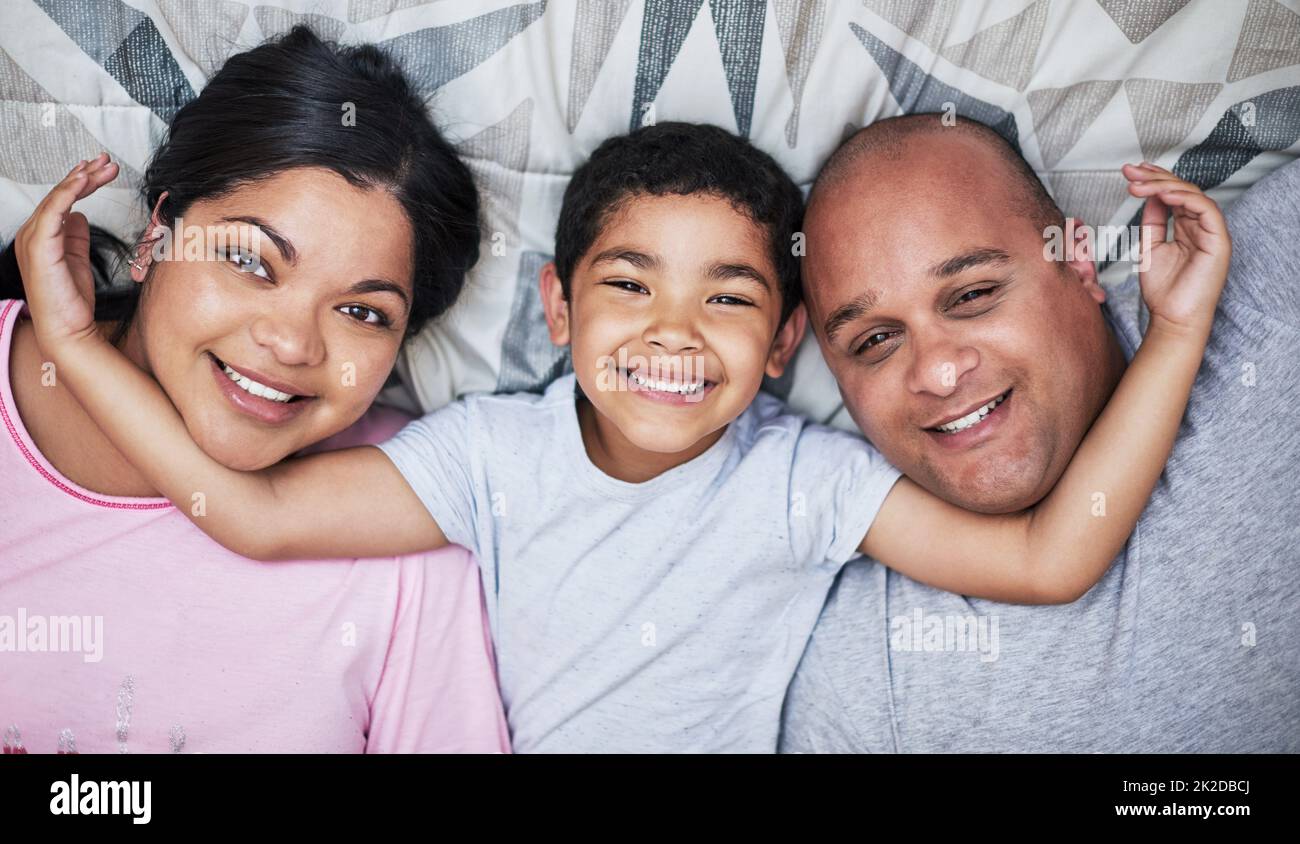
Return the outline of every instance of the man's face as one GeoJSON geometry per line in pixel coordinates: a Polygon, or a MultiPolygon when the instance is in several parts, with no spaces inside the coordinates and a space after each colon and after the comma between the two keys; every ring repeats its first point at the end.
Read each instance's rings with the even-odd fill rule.
{"type": "Polygon", "coordinates": [[[1045,260],[1042,225],[1024,216],[1012,202],[1009,167],[974,140],[955,135],[919,138],[898,157],[859,161],[848,179],[815,198],[806,220],[805,294],[819,343],[855,422],[890,461],[928,490],[967,509],[989,513],[1018,511],[1040,500],[1055,484],[1112,389],[1122,361],[1097,304],[1104,298],[1088,262],[1065,264],[1045,260]]]}

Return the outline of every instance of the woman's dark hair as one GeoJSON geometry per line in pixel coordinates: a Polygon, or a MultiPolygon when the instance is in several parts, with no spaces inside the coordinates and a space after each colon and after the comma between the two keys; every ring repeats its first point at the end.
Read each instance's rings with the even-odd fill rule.
{"type": "MultiPolygon", "coordinates": [[[[323,40],[300,24],[281,37],[228,59],[197,96],[178,111],[145,173],[142,195],[150,210],[166,192],[158,217],[168,227],[196,201],[218,197],[244,185],[292,168],[315,167],[331,170],[355,186],[388,190],[404,209],[413,229],[413,294],[407,336],[447,310],[458,298],[466,273],[479,258],[479,197],[470,172],[432,122],[422,100],[394,60],[374,45],[340,46],[323,40]],[[343,120],[349,106],[356,120],[343,120]]],[[[111,289],[114,267],[131,251],[105,231],[92,227],[92,251],[97,287],[97,318],[120,321],[116,339],[123,337],[137,307],[140,285],[111,289]]],[[[0,297],[23,298],[14,249],[11,243],[0,258],[0,297]]]]}
{"type": "Polygon", "coordinates": [[[802,225],[804,200],[798,187],[771,156],[753,146],[749,141],[717,126],[666,121],[603,141],[573,175],[565,192],[556,232],[555,256],[556,268],[566,300],[574,268],[598,238],[610,215],[638,196],[709,195],[724,199],[766,231],[769,251],[778,276],[782,301],[782,323],[801,301],[800,267],[793,242],[802,225]]]}

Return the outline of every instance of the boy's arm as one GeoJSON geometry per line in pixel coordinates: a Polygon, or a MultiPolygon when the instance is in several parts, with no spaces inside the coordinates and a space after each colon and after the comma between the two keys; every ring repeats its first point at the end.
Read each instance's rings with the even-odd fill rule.
{"type": "Polygon", "coordinates": [[[1135,527],[1170,454],[1201,361],[1228,267],[1230,243],[1224,219],[1215,203],[1191,185],[1152,165],[1125,168],[1133,194],[1148,197],[1142,227],[1160,241],[1152,244],[1149,268],[1140,274],[1142,290],[1152,316],[1144,340],[1115,391],[1051,493],[1029,512],[1007,515],[980,515],[952,505],[903,477],[890,492],[859,549],[916,580],[964,595],[1015,603],[1063,603],[1079,599],[1102,576],[1135,527]],[[1169,208],[1174,211],[1175,239],[1162,242],[1169,208]],[[1104,515],[1093,515],[1104,500],[1104,515]]]}
{"type": "Polygon", "coordinates": [[[195,442],[161,387],[103,338],[93,320],[93,281],[89,269],[87,220],[80,214],[69,213],[73,203],[114,178],[116,167],[100,159],[83,164],[50,192],[16,236],[16,249],[39,347],[55,365],[55,373],[124,456],[203,531],[225,547],[255,559],[388,556],[435,548],[447,544],[441,530],[390,460],[378,448],[362,447],[285,461],[261,471],[234,471],[212,459],[195,442]]]}

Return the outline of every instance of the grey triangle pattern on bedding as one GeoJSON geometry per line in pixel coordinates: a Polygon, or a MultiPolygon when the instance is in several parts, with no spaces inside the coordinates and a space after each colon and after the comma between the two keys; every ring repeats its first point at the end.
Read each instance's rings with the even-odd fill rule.
{"type": "MultiPolygon", "coordinates": [[[[1209,135],[1201,142],[1181,155],[1171,169],[1175,175],[1190,182],[1207,191],[1221,184],[1263,152],[1284,150],[1300,142],[1300,85],[1274,90],[1233,105],[1225,112],[1209,135]]],[[[1140,208],[1127,223],[1130,227],[1140,225],[1142,212],[1140,208]]],[[[1104,268],[1114,262],[1104,261],[1099,264],[1104,268]]]]}
{"type": "Polygon", "coordinates": [[[506,337],[503,342],[501,362],[496,387],[496,392],[541,392],[550,382],[572,370],[571,359],[567,347],[560,348],[551,343],[544,316],[538,282],[541,268],[554,257],[545,253],[526,251],[521,256],[517,284],[511,308],[506,337]]]}
{"type": "Polygon", "coordinates": [[[1185,6],[1190,0],[1109,0],[1097,0],[1098,4],[1114,22],[1129,40],[1135,44],[1142,42],[1185,6]]]}
{"type": "MultiPolygon", "coordinates": [[[[134,191],[160,129],[230,55],[302,21],[340,42],[374,40],[393,52],[437,111],[484,191],[486,236],[502,235],[504,253],[486,240],[485,259],[472,271],[457,316],[428,328],[419,395],[437,403],[472,389],[539,389],[567,364],[567,352],[551,349],[536,293],[537,272],[549,252],[565,177],[605,136],[639,126],[657,101],[660,120],[680,114],[734,127],[773,155],[805,186],[844,133],[887,115],[945,110],[988,123],[1024,152],[1067,212],[1099,225],[1124,222],[1135,205],[1116,176],[1119,163],[1142,155],[1229,199],[1262,173],[1250,163],[1267,150],[1294,157],[1300,143],[1300,0],[1173,0],[1052,2],[1045,0],[540,0],[133,0],[65,0],[4,0],[7,16],[23,24],[0,33],[0,178],[15,186],[53,185],[74,162],[106,147],[123,166],[123,177],[105,192],[119,216],[95,221],[130,237],[134,191]],[[1152,62],[1149,53],[1182,49],[1191,45],[1176,64],[1152,62]],[[1208,26],[1223,32],[1210,50],[1202,34],[1208,26]],[[1076,60],[1081,38],[1098,51],[1076,60]]],[[[10,234],[30,210],[31,189],[0,192],[0,227],[10,234]]],[[[798,401],[798,374],[766,386],[798,401]]]]}
{"type": "Polygon", "coordinates": [[[402,64],[420,90],[426,94],[430,94],[481,64],[541,17],[546,7],[547,0],[534,3],[516,5],[484,14],[460,23],[417,30],[381,42],[402,64]]]}
{"type": "Polygon", "coordinates": [[[914,63],[856,24],[850,24],[850,28],[871,55],[887,78],[890,91],[903,113],[911,114],[916,113],[944,112],[950,102],[958,115],[977,120],[993,128],[1018,149],[1020,144],[1018,127],[1014,115],[988,102],[972,96],[931,76],[914,63]]]}
{"type": "Polygon", "coordinates": [[[785,126],[787,147],[794,148],[797,144],[799,120],[807,79],[825,30],[826,0],[773,0],[773,8],[785,59],[785,71],[791,90],[793,101],[792,109],[785,126]]]}
{"type": "Polygon", "coordinates": [[[180,69],[153,21],[143,13],[117,0],[101,0],[94,14],[86,14],[85,4],[70,0],[36,0],[37,4],[91,57],[113,76],[134,100],[150,108],[166,123],[177,110],[196,95],[180,69]]]}

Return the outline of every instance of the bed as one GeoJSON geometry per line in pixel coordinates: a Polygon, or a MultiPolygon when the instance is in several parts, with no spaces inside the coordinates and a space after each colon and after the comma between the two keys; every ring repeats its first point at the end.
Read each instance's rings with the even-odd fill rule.
{"type": "MultiPolygon", "coordinates": [[[[1167,166],[1228,204],[1257,179],[1300,154],[1300,0],[532,0],[249,0],[0,0],[0,233],[7,241],[42,195],[77,161],[106,148],[123,166],[119,184],[84,203],[91,221],[133,238],[145,221],[136,191],[153,147],[172,117],[228,55],[303,22],[335,40],[379,42],[401,57],[448,136],[467,159],[486,197],[483,255],[455,309],[406,345],[386,400],[416,411],[432,410],[467,392],[538,390],[570,365],[547,338],[535,280],[553,245],[554,225],[567,177],[602,139],[650,121],[687,120],[714,123],[742,134],[775,156],[805,189],[842,137],[872,120],[904,112],[947,111],[980,119],[1016,142],[1066,212],[1094,225],[1128,226],[1140,211],[1118,171],[1120,163],[1145,159],[1167,166]]],[[[767,387],[817,419],[851,426],[813,342],[808,341],[787,376],[767,387]]],[[[1128,269],[1121,261],[1107,267],[1102,280],[1114,284],[1128,269]]]]}

